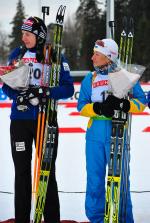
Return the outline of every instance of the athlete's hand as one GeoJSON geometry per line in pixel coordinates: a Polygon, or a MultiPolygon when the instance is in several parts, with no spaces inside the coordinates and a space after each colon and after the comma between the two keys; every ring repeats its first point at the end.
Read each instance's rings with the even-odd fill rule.
{"type": "Polygon", "coordinates": [[[48,98],[50,95],[50,88],[46,87],[42,87],[37,86],[29,88],[26,90],[21,91],[17,97],[16,101],[17,105],[17,109],[21,111],[26,111],[28,108],[29,103],[33,105],[33,106],[37,106],[40,102],[43,102],[42,98],[48,98]]]}
{"type": "Polygon", "coordinates": [[[33,86],[35,87],[31,87],[26,90],[26,95],[28,99],[29,100],[33,98],[34,98],[38,97],[39,99],[42,98],[49,97],[50,95],[50,88],[48,87],[41,86],[43,87],[39,86],[33,86]]]}
{"type": "Polygon", "coordinates": [[[115,110],[119,110],[122,111],[126,113],[130,110],[130,101],[126,99],[122,98],[121,99],[117,97],[116,97],[113,95],[109,95],[106,100],[105,103],[109,104],[111,108],[112,106],[115,110]]]}
{"type": "Polygon", "coordinates": [[[109,104],[104,102],[100,103],[101,102],[95,102],[93,105],[93,109],[95,113],[99,115],[103,115],[107,117],[112,117],[114,114],[114,108],[109,105],[109,104]]]}
{"type": "Polygon", "coordinates": [[[26,91],[21,91],[18,95],[16,99],[16,102],[18,111],[22,111],[25,112],[28,108],[28,100],[26,95],[26,91]]]}

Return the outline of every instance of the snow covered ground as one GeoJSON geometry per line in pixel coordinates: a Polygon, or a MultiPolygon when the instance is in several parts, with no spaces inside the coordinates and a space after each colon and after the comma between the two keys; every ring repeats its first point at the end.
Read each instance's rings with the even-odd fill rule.
{"type": "MultiPolygon", "coordinates": [[[[87,221],[84,210],[85,188],[86,183],[85,160],[85,133],[87,121],[88,119],[78,115],[76,108],[76,98],[78,95],[80,85],[76,84],[76,91],[74,96],[72,99],[65,101],[60,101],[58,117],[60,130],[59,147],[59,151],[57,161],[57,178],[59,190],[61,213],[61,220],[65,219],[79,221],[87,221]]],[[[133,115],[132,127],[131,150],[131,186],[133,207],[135,223],[150,223],[150,213],[149,209],[150,205],[150,150],[150,110],[146,109],[144,113],[139,115],[133,115]]],[[[8,105],[10,102],[1,95],[0,98],[0,169],[0,220],[6,220],[4,219],[14,218],[14,208],[13,204],[14,188],[13,190],[14,182],[14,173],[13,164],[11,156],[9,136],[9,129],[10,119],[9,121],[10,108],[1,108],[3,104],[8,105]]],[[[143,86],[146,90],[150,89],[150,85],[143,86]]]]}

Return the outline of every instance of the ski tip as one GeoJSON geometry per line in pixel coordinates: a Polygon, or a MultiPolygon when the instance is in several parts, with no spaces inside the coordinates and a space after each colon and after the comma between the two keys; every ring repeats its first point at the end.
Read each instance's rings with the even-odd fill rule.
{"type": "Polygon", "coordinates": [[[56,22],[60,24],[63,24],[64,18],[66,7],[67,6],[60,5],[60,6],[57,12],[56,18],[56,22]]]}

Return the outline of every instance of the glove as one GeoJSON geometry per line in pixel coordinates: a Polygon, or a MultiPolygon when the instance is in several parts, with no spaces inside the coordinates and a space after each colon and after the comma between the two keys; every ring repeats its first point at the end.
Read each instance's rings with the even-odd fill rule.
{"type": "Polygon", "coordinates": [[[95,113],[99,115],[103,115],[107,117],[112,117],[114,114],[114,110],[118,110],[122,111],[126,113],[129,111],[130,107],[130,101],[126,99],[122,98],[123,99],[120,99],[112,95],[109,95],[105,101],[101,103],[99,102],[95,102],[93,105],[93,109],[95,113]]]}
{"type": "Polygon", "coordinates": [[[122,111],[126,113],[130,110],[130,101],[126,99],[122,98],[121,99],[116,97],[113,95],[109,95],[106,100],[105,103],[109,104],[111,108],[112,107],[115,109],[113,110],[118,110],[122,111]]]}
{"type": "Polygon", "coordinates": [[[17,106],[17,110],[24,112],[27,111],[28,107],[28,100],[26,96],[26,91],[21,91],[23,92],[19,92],[21,93],[17,96],[16,101],[17,106]]]}
{"type": "Polygon", "coordinates": [[[37,87],[29,88],[27,94],[28,94],[28,98],[31,105],[32,104],[34,106],[38,105],[38,104],[46,101],[44,99],[48,98],[50,94],[50,88],[46,87],[38,87],[40,86],[37,87]]]}
{"type": "Polygon", "coordinates": [[[50,89],[51,88],[47,87],[36,86],[34,87],[29,88],[26,92],[26,96],[29,100],[37,97],[37,98],[41,99],[39,98],[44,98],[49,97],[50,93],[50,89]]]}
{"type": "Polygon", "coordinates": [[[33,87],[28,89],[21,92],[20,93],[17,98],[16,101],[17,105],[17,109],[21,111],[26,111],[28,108],[29,103],[33,105],[34,106],[38,105],[38,104],[43,101],[41,100],[44,98],[48,98],[50,94],[50,88],[46,87],[41,87],[37,86],[39,87],[33,87]]]}
{"type": "Polygon", "coordinates": [[[95,113],[99,115],[103,115],[109,118],[110,116],[111,118],[114,114],[114,108],[109,105],[109,104],[104,102],[100,103],[101,102],[95,102],[93,105],[93,109],[95,113]]]}

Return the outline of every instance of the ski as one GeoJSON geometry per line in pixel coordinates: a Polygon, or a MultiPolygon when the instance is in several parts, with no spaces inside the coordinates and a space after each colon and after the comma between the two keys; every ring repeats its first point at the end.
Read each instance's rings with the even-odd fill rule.
{"type": "MultiPolygon", "coordinates": [[[[108,166],[107,186],[106,193],[105,210],[104,223],[122,223],[126,222],[126,212],[127,192],[129,168],[130,138],[131,131],[127,130],[131,127],[131,122],[128,120],[131,120],[129,115],[123,112],[115,111],[115,114],[112,119],[112,128],[110,148],[110,158],[108,166]],[[126,147],[126,140],[128,141],[126,147]],[[122,195],[122,200],[121,198],[122,195]]],[[[130,23],[127,28],[127,19],[128,18],[124,17],[123,22],[123,31],[121,32],[119,52],[119,58],[121,63],[127,68],[129,62],[131,64],[132,53],[133,41],[133,21],[134,20],[130,19],[130,23]]]]}
{"type": "MultiPolygon", "coordinates": [[[[38,121],[37,129],[36,144],[36,148],[34,166],[33,185],[32,189],[33,195],[34,200],[35,198],[35,194],[37,193],[37,189],[39,178],[40,166],[42,153],[42,149],[44,137],[45,125],[46,116],[47,108],[47,100],[44,98],[42,98],[39,104],[38,121]]],[[[44,58],[42,70],[42,76],[40,86],[49,86],[49,82],[48,78],[50,70],[50,67],[52,63],[51,60],[51,54],[52,48],[51,44],[47,43],[46,43],[44,47],[44,58]],[[44,74],[46,74],[45,77],[44,79],[44,74]]]]}
{"type": "Polygon", "coordinates": [[[119,54],[119,58],[120,62],[125,63],[126,52],[126,48],[127,34],[127,17],[124,17],[123,20],[122,24],[123,28],[122,32],[121,33],[120,41],[119,54]]]}
{"type": "MultiPolygon", "coordinates": [[[[122,198],[120,206],[120,222],[123,223],[125,219],[127,212],[126,214],[127,206],[127,199],[128,195],[127,191],[128,185],[129,167],[130,153],[130,146],[131,130],[132,114],[130,113],[127,114],[127,119],[125,131],[125,136],[126,146],[124,150],[123,159],[122,169],[124,170],[122,173],[122,185],[121,189],[122,193],[122,198]]],[[[126,66],[127,70],[131,71],[132,50],[133,48],[134,29],[134,22],[132,16],[129,21],[129,28],[127,40],[127,48],[128,54],[127,52],[128,57],[128,61],[126,58],[126,66]]],[[[132,98],[132,92],[129,92],[128,97],[128,99],[132,98]]]]}
{"type": "MultiPolygon", "coordinates": [[[[54,146],[56,141],[57,127],[57,111],[58,103],[57,101],[53,99],[49,99],[48,102],[46,114],[45,129],[43,143],[42,153],[42,157],[40,166],[40,170],[38,186],[36,197],[35,211],[34,216],[34,223],[39,223],[41,222],[45,204],[48,182],[51,170],[52,158],[53,158],[54,146]]],[[[58,86],[59,84],[60,63],[61,53],[61,44],[62,38],[63,24],[66,6],[61,5],[58,10],[56,17],[56,23],[54,29],[54,43],[53,48],[56,53],[56,61],[54,61],[53,60],[51,69],[49,86],[51,87],[58,86]]]]}

